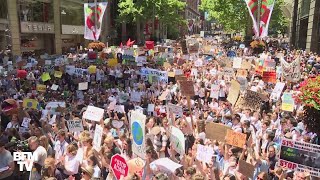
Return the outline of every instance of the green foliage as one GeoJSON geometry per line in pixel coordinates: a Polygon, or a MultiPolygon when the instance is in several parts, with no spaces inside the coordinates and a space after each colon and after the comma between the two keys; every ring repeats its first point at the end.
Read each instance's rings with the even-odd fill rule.
{"type": "MultiPolygon", "coordinates": [[[[208,13],[210,19],[216,19],[219,23],[223,25],[226,31],[233,31],[240,32],[245,30],[247,26],[252,26],[251,20],[246,4],[244,0],[201,0],[200,10],[208,13]]],[[[284,0],[276,0],[270,23],[270,29],[276,32],[281,31],[281,32],[285,31],[288,24],[288,20],[284,16],[281,7],[284,3],[284,0]]]]}
{"type": "Polygon", "coordinates": [[[156,17],[160,20],[159,21],[164,23],[168,25],[179,24],[183,22],[183,18],[179,12],[185,8],[186,4],[186,3],[180,0],[120,0],[118,4],[119,10],[120,18],[122,21],[131,22],[138,20],[136,19],[143,20],[151,20],[156,17]]]}

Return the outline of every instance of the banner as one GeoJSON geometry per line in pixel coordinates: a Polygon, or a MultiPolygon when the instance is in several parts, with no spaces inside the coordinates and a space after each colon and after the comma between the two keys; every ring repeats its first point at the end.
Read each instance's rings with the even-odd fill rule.
{"type": "Polygon", "coordinates": [[[256,0],[245,0],[247,7],[249,11],[249,13],[252,19],[253,23],[253,27],[255,34],[256,37],[260,36],[259,35],[258,27],[257,22],[254,16],[256,11],[257,11],[258,7],[258,1],[256,0]]]}
{"type": "Polygon", "coordinates": [[[305,172],[310,172],[311,176],[318,177],[320,177],[320,164],[319,166],[320,158],[320,147],[319,145],[302,142],[297,142],[292,140],[286,139],[282,139],[281,145],[279,162],[280,166],[296,171],[305,172]]]}
{"type": "Polygon", "coordinates": [[[144,114],[140,113],[137,111],[132,111],[130,116],[131,128],[133,142],[132,143],[132,149],[133,153],[143,159],[145,158],[145,125],[146,117],[144,114]]]}
{"type": "Polygon", "coordinates": [[[290,82],[295,82],[299,81],[301,77],[300,68],[300,57],[298,57],[291,63],[286,62],[283,58],[280,58],[281,65],[283,70],[283,72],[282,74],[284,79],[290,82]]]}
{"type": "Polygon", "coordinates": [[[101,32],[102,22],[103,17],[107,6],[107,2],[102,2],[104,3],[84,3],[84,13],[85,23],[84,38],[90,40],[98,40],[101,32]]]}
{"type": "Polygon", "coordinates": [[[271,17],[272,12],[274,7],[275,1],[276,0],[262,0],[261,4],[260,17],[260,34],[259,34],[261,38],[268,36],[268,29],[271,17]]]}
{"type": "Polygon", "coordinates": [[[284,112],[285,111],[293,112],[294,108],[294,102],[293,95],[294,94],[285,92],[282,97],[282,103],[281,108],[284,112]]]}

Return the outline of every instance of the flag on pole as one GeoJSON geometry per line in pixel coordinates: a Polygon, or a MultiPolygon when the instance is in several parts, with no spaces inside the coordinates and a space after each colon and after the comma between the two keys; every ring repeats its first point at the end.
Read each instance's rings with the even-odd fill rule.
{"type": "Polygon", "coordinates": [[[254,16],[255,13],[258,9],[258,0],[245,0],[247,7],[249,11],[250,16],[251,16],[253,23],[253,27],[255,35],[256,36],[258,37],[259,35],[258,26],[257,21],[254,16]]]}
{"type": "Polygon", "coordinates": [[[103,16],[107,6],[107,2],[103,2],[101,3],[84,3],[85,27],[84,38],[90,40],[98,40],[101,32],[102,22],[103,16]],[[95,10],[95,6],[97,6],[96,9],[96,13],[95,10]],[[95,19],[96,17],[96,21],[95,19]]]}
{"type": "Polygon", "coordinates": [[[268,30],[269,24],[271,17],[272,12],[274,7],[275,1],[276,0],[262,0],[260,15],[260,23],[259,34],[261,38],[268,36],[268,30]]]}

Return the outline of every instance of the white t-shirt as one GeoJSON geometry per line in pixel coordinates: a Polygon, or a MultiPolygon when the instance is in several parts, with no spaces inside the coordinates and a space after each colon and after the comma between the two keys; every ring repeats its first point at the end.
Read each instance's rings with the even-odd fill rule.
{"type": "Polygon", "coordinates": [[[42,146],[38,146],[38,148],[33,152],[34,162],[42,166],[44,166],[44,162],[47,157],[47,153],[46,149],[42,146]]]}
{"type": "Polygon", "coordinates": [[[93,169],[94,169],[93,178],[100,178],[101,176],[101,170],[98,165],[95,165],[93,169]]]}
{"type": "Polygon", "coordinates": [[[66,170],[63,172],[68,175],[73,175],[78,173],[78,169],[79,169],[80,162],[77,156],[67,156],[65,157],[65,161],[64,165],[66,166],[64,166],[66,170]]]}

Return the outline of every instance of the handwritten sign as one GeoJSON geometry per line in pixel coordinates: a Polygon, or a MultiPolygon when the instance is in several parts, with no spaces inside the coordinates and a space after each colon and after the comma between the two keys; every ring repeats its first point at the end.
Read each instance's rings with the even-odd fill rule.
{"type": "Polygon", "coordinates": [[[285,111],[293,112],[294,108],[294,102],[293,95],[294,94],[285,92],[282,97],[282,103],[281,108],[284,112],[285,111]]]}
{"type": "Polygon", "coordinates": [[[238,171],[243,175],[249,178],[253,178],[254,173],[255,169],[255,167],[251,164],[250,164],[243,160],[239,160],[239,169],[238,171]]]}
{"type": "Polygon", "coordinates": [[[82,82],[78,84],[78,90],[87,90],[88,88],[88,82],[82,82]]]}
{"type": "Polygon", "coordinates": [[[207,163],[208,163],[212,162],[212,158],[214,154],[214,152],[213,147],[204,146],[200,144],[198,144],[197,147],[197,151],[196,156],[197,160],[207,163]]]}
{"type": "Polygon", "coordinates": [[[181,94],[187,96],[193,96],[195,95],[194,86],[192,81],[180,81],[180,86],[181,94]]]}
{"type": "Polygon", "coordinates": [[[220,88],[220,86],[218,85],[213,84],[211,85],[210,98],[213,98],[218,99],[220,88]]]}
{"type": "Polygon", "coordinates": [[[80,120],[70,120],[66,122],[68,123],[67,124],[69,132],[82,132],[84,129],[82,123],[82,121],[80,120]]]}
{"type": "Polygon", "coordinates": [[[234,74],[234,72],[233,68],[228,67],[224,67],[223,71],[224,70],[223,72],[225,76],[230,76],[231,78],[234,74]]]}
{"type": "Polygon", "coordinates": [[[115,154],[117,155],[112,156],[111,161],[111,168],[115,177],[119,180],[121,179],[121,176],[126,177],[128,175],[129,167],[128,169],[128,164],[126,162],[125,158],[124,158],[118,154],[115,154]]]}
{"type": "Polygon", "coordinates": [[[176,152],[180,154],[180,155],[184,155],[185,153],[185,140],[184,135],[181,130],[175,127],[171,126],[171,130],[170,141],[172,144],[172,145],[176,152]]]}
{"type": "Polygon", "coordinates": [[[93,147],[95,150],[99,152],[101,148],[102,138],[103,133],[103,129],[100,125],[96,124],[95,129],[95,131],[93,141],[93,147]]]}
{"type": "Polygon", "coordinates": [[[260,109],[261,104],[266,98],[263,94],[259,93],[249,90],[248,90],[243,99],[240,101],[239,102],[238,106],[242,108],[248,108],[254,110],[260,109]]]}
{"type": "Polygon", "coordinates": [[[231,81],[231,85],[227,99],[232,105],[236,105],[235,104],[237,101],[240,91],[240,85],[237,81],[233,80],[231,81]]]}
{"type": "Polygon", "coordinates": [[[291,63],[286,62],[283,58],[280,58],[280,60],[283,71],[282,76],[283,74],[284,79],[291,82],[296,82],[300,80],[302,72],[301,74],[300,69],[300,58],[298,57],[291,63]]]}
{"type": "Polygon", "coordinates": [[[225,125],[224,125],[217,123],[209,123],[207,124],[206,125],[206,131],[205,129],[206,138],[223,142],[225,141],[225,138],[227,134],[227,130],[231,129],[231,128],[225,125]]]}
{"type": "Polygon", "coordinates": [[[276,77],[276,72],[274,71],[267,71],[269,72],[264,71],[262,76],[262,80],[265,82],[274,83],[276,83],[277,78],[276,77]]]}
{"type": "Polygon", "coordinates": [[[36,86],[37,91],[42,92],[46,92],[46,85],[38,84],[36,86]]]}
{"type": "Polygon", "coordinates": [[[232,130],[228,129],[227,132],[226,139],[226,143],[230,145],[238,147],[243,148],[244,144],[245,146],[246,141],[246,137],[247,135],[245,134],[236,132],[232,130]]]}
{"type": "Polygon", "coordinates": [[[172,113],[181,117],[183,116],[183,110],[181,106],[176,105],[172,104],[168,104],[168,107],[169,113],[172,113]]]}
{"type": "Polygon", "coordinates": [[[86,112],[85,110],[83,118],[94,121],[98,121],[99,122],[103,117],[104,113],[104,109],[103,109],[96,107],[92,106],[88,106],[86,112]]]}
{"type": "Polygon", "coordinates": [[[63,73],[60,71],[55,71],[54,73],[54,77],[59,78],[61,78],[63,73]]]}

